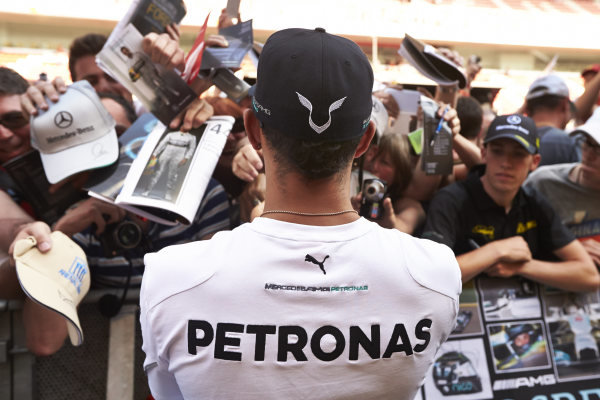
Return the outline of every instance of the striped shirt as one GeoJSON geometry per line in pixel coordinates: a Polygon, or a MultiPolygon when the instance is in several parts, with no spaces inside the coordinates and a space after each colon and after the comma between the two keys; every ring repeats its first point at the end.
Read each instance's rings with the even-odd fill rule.
{"type": "Polygon", "coordinates": [[[230,230],[229,209],[229,204],[227,196],[221,184],[211,178],[193,222],[189,225],[178,224],[174,226],[161,225],[151,222],[150,228],[141,245],[133,249],[125,250],[122,255],[107,257],[99,237],[89,228],[73,236],[73,240],[79,244],[85,252],[92,275],[92,283],[94,287],[122,287],[131,273],[130,287],[139,287],[144,269],[143,256],[148,252],[154,252],[171,245],[180,244],[198,240],[207,235],[223,230],[230,230]]]}

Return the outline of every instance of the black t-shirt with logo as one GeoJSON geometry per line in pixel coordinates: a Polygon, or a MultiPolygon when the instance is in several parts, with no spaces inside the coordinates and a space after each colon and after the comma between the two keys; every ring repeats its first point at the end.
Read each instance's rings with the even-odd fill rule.
{"type": "Polygon", "coordinates": [[[514,199],[510,211],[506,213],[504,207],[498,206],[485,191],[480,178],[485,170],[485,165],[472,170],[465,181],[455,183],[440,190],[431,202],[422,236],[448,246],[458,255],[471,251],[490,242],[519,235],[523,237],[528,244],[533,258],[543,260],[555,260],[554,251],[568,244],[575,239],[572,233],[566,228],[543,195],[529,187],[521,187],[514,199]]]}

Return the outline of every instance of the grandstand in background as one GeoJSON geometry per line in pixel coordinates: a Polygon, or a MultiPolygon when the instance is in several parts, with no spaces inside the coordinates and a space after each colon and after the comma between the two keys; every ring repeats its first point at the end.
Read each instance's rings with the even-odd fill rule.
{"type": "MultiPolygon", "coordinates": [[[[579,73],[586,65],[600,62],[600,51],[598,43],[598,28],[600,21],[600,1],[594,0],[411,0],[347,0],[340,2],[321,0],[286,1],[276,2],[269,0],[241,0],[242,19],[252,19],[256,40],[264,41],[273,31],[287,27],[325,27],[327,31],[349,37],[360,45],[373,61],[377,79],[405,84],[432,84],[410,66],[405,64],[397,52],[405,33],[434,45],[452,48],[465,57],[475,54],[481,57],[484,69],[475,82],[474,87],[491,89],[510,88],[510,94],[497,105],[501,112],[510,112],[512,105],[526,90],[527,85],[540,74],[557,55],[553,69],[568,81],[575,97],[582,91],[579,73]]],[[[77,0],[50,2],[43,0],[24,0],[17,3],[0,2],[0,64],[15,68],[29,79],[36,79],[42,70],[51,78],[58,75],[68,78],[66,49],[74,37],[90,32],[109,33],[129,6],[131,0],[97,0],[91,8],[90,3],[77,0]]],[[[191,47],[195,35],[209,13],[209,33],[216,33],[217,18],[227,0],[205,0],[200,3],[188,1],[188,14],[183,21],[181,43],[185,50],[191,47]]]]}

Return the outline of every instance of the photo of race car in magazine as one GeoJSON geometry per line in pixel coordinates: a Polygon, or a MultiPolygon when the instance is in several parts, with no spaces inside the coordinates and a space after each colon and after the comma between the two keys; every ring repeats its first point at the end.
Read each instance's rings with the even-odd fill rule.
{"type": "Polygon", "coordinates": [[[478,277],[478,285],[482,300],[483,311],[486,321],[493,321],[510,319],[531,318],[538,318],[542,317],[541,304],[538,296],[537,285],[526,279],[517,277],[502,279],[496,279],[485,276],[478,277]]]}
{"type": "Polygon", "coordinates": [[[543,297],[546,314],[546,320],[551,340],[551,348],[558,380],[564,381],[595,377],[600,379],[600,297],[597,292],[579,294],[547,291],[543,297]]]}
{"type": "Polygon", "coordinates": [[[452,338],[477,334],[482,334],[484,330],[482,322],[481,313],[479,306],[479,297],[473,280],[464,284],[462,292],[459,299],[459,312],[458,312],[456,325],[451,335],[452,338]]]}

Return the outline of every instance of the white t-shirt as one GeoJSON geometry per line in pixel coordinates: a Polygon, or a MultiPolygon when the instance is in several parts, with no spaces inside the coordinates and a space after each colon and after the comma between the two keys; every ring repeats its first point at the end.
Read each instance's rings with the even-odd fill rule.
{"type": "Polygon", "coordinates": [[[413,399],[437,351],[455,326],[462,277],[452,251],[446,246],[383,228],[362,218],[349,224],[323,227],[293,224],[266,218],[258,218],[229,232],[219,232],[211,240],[169,247],[146,256],[141,296],[141,322],[146,359],[144,365],[153,395],[158,399],[337,399],[376,399],[380,398],[413,399]]]}

